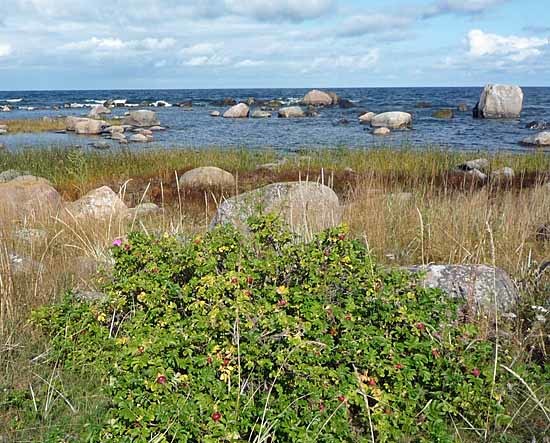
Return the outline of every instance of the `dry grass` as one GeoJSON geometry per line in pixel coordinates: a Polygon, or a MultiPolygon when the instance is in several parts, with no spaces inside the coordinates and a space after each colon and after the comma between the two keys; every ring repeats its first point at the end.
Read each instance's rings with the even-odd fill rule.
{"type": "MultiPolygon", "coordinates": [[[[46,117],[39,119],[28,119],[6,120],[0,120],[0,124],[8,125],[9,133],[30,133],[49,132],[65,130],[66,128],[65,118],[63,117],[55,118],[46,117]]],[[[109,124],[118,124],[116,120],[105,120],[109,124]]]]}

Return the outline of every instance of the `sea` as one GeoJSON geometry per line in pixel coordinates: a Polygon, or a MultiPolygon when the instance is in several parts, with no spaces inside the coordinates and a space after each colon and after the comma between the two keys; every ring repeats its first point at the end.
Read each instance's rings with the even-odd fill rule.
{"type": "MultiPolygon", "coordinates": [[[[522,139],[535,132],[526,125],[532,121],[550,121],[550,87],[524,87],[524,107],[520,120],[481,120],[472,118],[471,110],[479,99],[483,87],[464,87],[410,88],[365,88],[327,89],[350,101],[353,107],[344,109],[339,107],[320,109],[320,116],[300,119],[278,119],[275,111],[271,119],[227,119],[210,117],[210,111],[224,112],[227,108],[216,103],[225,98],[233,98],[238,102],[253,98],[257,100],[280,100],[286,105],[297,104],[310,89],[115,90],[49,91],[0,91],[0,107],[10,105],[12,112],[0,112],[0,121],[12,119],[36,119],[71,115],[86,116],[91,106],[109,99],[125,101],[126,106],[114,108],[110,118],[119,117],[134,109],[152,109],[157,112],[161,123],[168,130],[156,133],[154,142],[146,144],[132,144],[124,149],[177,148],[229,148],[270,149],[284,151],[296,151],[313,148],[327,149],[388,147],[408,149],[438,147],[445,149],[468,151],[498,151],[527,152],[533,150],[519,144],[522,139]],[[404,131],[395,131],[389,136],[381,138],[372,135],[369,126],[359,125],[358,116],[366,111],[378,113],[389,111],[405,111],[413,114],[413,129],[404,131]],[[454,118],[447,120],[436,119],[431,115],[434,111],[443,108],[455,109],[454,118]],[[460,103],[467,104],[469,112],[459,112],[457,108],[460,103]],[[179,107],[175,104],[192,101],[192,108],[179,107]],[[163,101],[169,106],[150,107],[151,103],[163,101]],[[421,102],[430,107],[418,107],[421,102]]],[[[0,141],[9,151],[27,148],[68,147],[78,146],[89,149],[99,138],[56,133],[0,135],[0,141]]],[[[113,149],[120,149],[119,145],[113,141],[113,149]]]]}

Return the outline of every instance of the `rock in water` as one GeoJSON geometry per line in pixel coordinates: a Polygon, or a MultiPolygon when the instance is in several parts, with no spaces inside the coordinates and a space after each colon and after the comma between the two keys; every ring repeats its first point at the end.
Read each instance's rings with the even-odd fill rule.
{"type": "Polygon", "coordinates": [[[376,114],[373,112],[366,112],[359,117],[359,120],[360,124],[369,124],[376,114]]]}
{"type": "Polygon", "coordinates": [[[461,103],[457,106],[457,110],[460,112],[468,112],[469,110],[469,108],[467,104],[465,103],[461,103]]]}
{"type": "Polygon", "coordinates": [[[391,129],[404,129],[412,127],[412,115],[408,113],[402,112],[386,112],[384,113],[378,114],[372,118],[371,123],[370,121],[372,127],[385,127],[391,129]]]}
{"type": "Polygon", "coordinates": [[[495,313],[495,302],[500,313],[505,313],[512,309],[519,298],[519,294],[514,284],[508,275],[502,269],[484,265],[430,265],[406,268],[415,273],[424,274],[421,278],[421,284],[426,287],[439,288],[450,297],[457,298],[466,302],[466,307],[476,311],[483,311],[489,313],[495,313]]]}
{"type": "Polygon", "coordinates": [[[305,112],[304,111],[301,107],[297,106],[294,106],[290,107],[286,107],[279,109],[278,113],[278,117],[281,118],[301,118],[306,116],[305,112]]]}
{"type": "Polygon", "coordinates": [[[127,215],[128,208],[115,192],[107,186],[103,186],[90,192],[75,202],[70,203],[65,206],[65,211],[75,218],[82,218],[105,219],[120,217],[127,215]]]}
{"type": "Polygon", "coordinates": [[[189,189],[202,190],[225,189],[232,189],[235,185],[235,177],[230,173],[217,167],[199,167],[186,172],[179,178],[179,183],[180,187],[189,189]]]}
{"type": "Polygon", "coordinates": [[[304,96],[303,101],[304,105],[309,106],[329,106],[333,105],[333,99],[328,93],[318,90],[311,90],[304,96]]]}
{"type": "Polygon", "coordinates": [[[474,117],[478,118],[493,119],[512,119],[519,118],[522,111],[523,99],[523,91],[519,86],[509,85],[494,85],[490,84],[485,87],[481,94],[480,100],[474,111],[474,117]]]}
{"type": "Polygon", "coordinates": [[[68,116],[65,120],[65,124],[67,132],[68,131],[75,131],[75,127],[77,123],[89,120],[86,118],[76,117],[72,116],[68,116]]]}
{"type": "Polygon", "coordinates": [[[267,118],[271,118],[272,115],[270,111],[256,110],[252,113],[251,117],[256,119],[267,118]]]}
{"type": "Polygon", "coordinates": [[[247,118],[249,115],[249,106],[244,103],[240,103],[234,106],[233,106],[226,111],[223,115],[224,118],[247,118]]]}
{"type": "Polygon", "coordinates": [[[138,110],[136,111],[131,111],[127,117],[123,121],[123,125],[128,125],[140,127],[146,127],[157,126],[161,124],[155,112],[150,110],[138,110]]]}
{"type": "Polygon", "coordinates": [[[295,232],[305,236],[336,225],[340,222],[341,214],[338,196],[328,187],[317,183],[305,182],[287,182],[272,184],[237,196],[226,200],[219,206],[210,226],[212,228],[220,224],[231,224],[246,232],[248,218],[254,215],[269,213],[274,213],[280,216],[290,227],[295,232]]]}
{"type": "Polygon", "coordinates": [[[105,122],[101,120],[90,119],[86,119],[76,122],[74,128],[75,134],[86,135],[96,135],[100,134],[106,126],[105,122]]]}
{"type": "Polygon", "coordinates": [[[544,131],[535,135],[529,136],[523,139],[520,144],[528,146],[550,146],[550,131],[544,131]]]}
{"type": "Polygon", "coordinates": [[[385,136],[390,134],[391,133],[390,129],[389,129],[385,127],[381,127],[373,130],[373,135],[378,136],[385,136]]]}
{"type": "Polygon", "coordinates": [[[102,105],[98,105],[93,107],[88,115],[91,118],[97,118],[105,114],[110,114],[111,110],[106,107],[102,105]]]}
{"type": "Polygon", "coordinates": [[[439,119],[451,119],[454,117],[454,113],[452,109],[439,109],[441,110],[437,110],[432,113],[432,117],[439,119]]]}

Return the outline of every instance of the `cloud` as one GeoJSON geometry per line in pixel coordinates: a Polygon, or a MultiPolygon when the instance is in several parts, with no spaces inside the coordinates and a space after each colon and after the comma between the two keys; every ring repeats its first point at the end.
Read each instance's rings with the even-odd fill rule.
{"type": "Polygon", "coordinates": [[[231,58],[227,56],[215,54],[210,56],[197,56],[183,62],[183,65],[188,66],[194,67],[213,66],[226,66],[231,64],[231,58]]]}
{"type": "Polygon", "coordinates": [[[263,21],[287,21],[298,22],[317,18],[323,16],[333,9],[335,2],[334,0],[236,0],[225,0],[225,6],[227,11],[232,14],[249,17],[263,21]]]}
{"type": "Polygon", "coordinates": [[[190,46],[184,48],[179,52],[183,55],[190,56],[204,55],[213,54],[223,48],[223,44],[219,43],[210,43],[200,43],[190,46]]]}
{"type": "Polygon", "coordinates": [[[0,43],[0,57],[5,57],[9,56],[12,52],[12,47],[10,44],[0,43]]]}
{"type": "Polygon", "coordinates": [[[92,37],[90,39],[76,42],[66,43],[60,47],[61,50],[70,51],[83,51],[112,52],[117,52],[126,50],[135,51],[147,51],[164,50],[172,48],[176,45],[176,40],[172,38],[165,38],[161,39],[151,38],[147,38],[140,40],[136,40],[124,41],[118,38],[102,38],[92,37]]]}
{"type": "Polygon", "coordinates": [[[342,69],[350,71],[353,71],[369,69],[373,67],[379,62],[380,56],[380,50],[377,48],[372,48],[364,54],[358,55],[340,55],[332,57],[319,57],[314,59],[313,62],[303,69],[304,72],[308,72],[312,70],[325,69],[342,69]]]}
{"type": "Polygon", "coordinates": [[[489,10],[497,7],[509,1],[510,0],[441,0],[433,4],[423,13],[423,18],[429,18],[441,15],[449,14],[464,15],[477,15],[482,14],[489,10]]]}
{"type": "Polygon", "coordinates": [[[265,64],[265,61],[261,60],[256,60],[246,59],[239,62],[235,63],[234,67],[241,68],[251,68],[261,66],[265,64]]]}
{"type": "Polygon", "coordinates": [[[488,33],[477,29],[469,31],[467,38],[469,48],[468,53],[472,57],[495,56],[504,56],[510,60],[516,62],[520,62],[533,57],[541,55],[544,47],[549,45],[548,39],[534,37],[504,36],[488,33]]]}
{"type": "Polygon", "coordinates": [[[410,15],[399,15],[376,13],[368,15],[357,15],[350,18],[343,23],[337,33],[338,35],[346,37],[353,37],[382,32],[386,31],[390,31],[394,32],[396,29],[403,29],[413,24],[415,20],[415,17],[410,15]]]}

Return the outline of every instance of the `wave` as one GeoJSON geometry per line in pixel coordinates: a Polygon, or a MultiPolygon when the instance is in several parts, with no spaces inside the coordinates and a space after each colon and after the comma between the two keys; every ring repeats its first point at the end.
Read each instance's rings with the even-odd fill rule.
{"type": "Polygon", "coordinates": [[[15,99],[6,99],[5,101],[9,103],[18,103],[24,100],[22,99],[24,98],[19,98],[15,99]]]}

